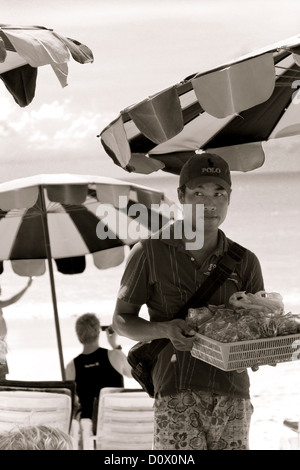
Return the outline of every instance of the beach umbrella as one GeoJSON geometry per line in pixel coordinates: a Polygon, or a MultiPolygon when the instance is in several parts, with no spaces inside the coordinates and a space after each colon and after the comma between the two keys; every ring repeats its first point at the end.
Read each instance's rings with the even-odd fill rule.
{"type": "Polygon", "coordinates": [[[14,272],[22,276],[38,276],[44,274],[47,264],[48,267],[62,379],[65,380],[63,355],[52,261],[56,263],[58,271],[67,274],[82,273],[85,268],[85,255],[92,254],[95,266],[100,269],[104,269],[120,265],[125,257],[124,246],[132,247],[137,241],[147,237],[173,218],[173,204],[161,191],[125,181],[97,176],[61,174],[48,174],[23,178],[0,184],[0,261],[10,260],[14,272]]]}
{"type": "Polygon", "coordinates": [[[106,152],[116,164],[127,171],[147,174],[159,170],[177,174],[186,160],[196,153],[211,151],[217,153],[227,160],[231,170],[250,171],[264,164],[264,142],[271,140],[300,134],[300,95],[297,90],[300,83],[300,34],[254,52],[212,69],[196,73],[174,85],[122,110],[116,118],[102,130],[99,136],[106,152]]]}
{"type": "Polygon", "coordinates": [[[92,52],[88,47],[73,39],[65,37],[51,29],[40,26],[24,26],[0,24],[0,78],[18,105],[24,107],[30,104],[34,97],[35,93],[37,76],[39,67],[50,64],[62,87],[67,86],[68,68],[67,62],[70,60],[70,55],[76,61],[82,64],[93,62],[93,56],[92,52]]]}

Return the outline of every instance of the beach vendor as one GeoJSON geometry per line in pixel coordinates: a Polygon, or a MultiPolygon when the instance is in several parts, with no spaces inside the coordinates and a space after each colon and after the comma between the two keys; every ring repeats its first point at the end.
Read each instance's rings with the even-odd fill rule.
{"type": "Polygon", "coordinates": [[[93,422],[93,431],[96,431],[97,408],[99,393],[102,388],[107,387],[123,387],[124,383],[123,376],[131,378],[131,369],[123,352],[121,346],[117,344],[117,335],[111,326],[105,328],[108,342],[112,349],[110,350],[99,346],[100,334],[100,322],[97,316],[93,313],[85,313],[78,318],[75,325],[76,332],[78,339],[83,346],[82,353],[69,362],[66,368],[66,376],[67,380],[75,380],[76,384],[76,391],[79,403],[79,418],[90,418],[93,422]]]}
{"type": "MultiPolygon", "coordinates": [[[[7,332],[7,327],[6,322],[4,318],[2,309],[18,301],[25,293],[32,283],[32,278],[30,277],[27,284],[21,291],[10,298],[6,300],[0,300],[0,381],[5,380],[8,373],[8,367],[6,358],[7,350],[6,338],[7,332]]],[[[1,287],[0,290],[1,293],[1,287]]]]}
{"type": "MultiPolygon", "coordinates": [[[[172,319],[176,313],[214,270],[218,261],[233,243],[219,228],[226,218],[232,189],[231,175],[226,161],[216,154],[202,153],[191,157],[182,168],[179,179],[178,198],[183,207],[183,218],[162,229],[159,237],[139,241],[131,251],[122,277],[114,314],[113,325],[118,334],[136,341],[148,341],[165,337],[171,341],[160,353],[152,372],[155,394],[154,409],[155,415],[154,450],[249,450],[249,433],[250,421],[253,410],[249,393],[249,379],[247,370],[226,372],[191,356],[191,351],[195,333],[183,319],[172,319]],[[143,303],[148,306],[149,320],[138,316],[143,303]],[[197,243],[197,237],[200,241],[202,232],[202,243],[197,243]],[[192,225],[192,232],[185,229],[192,225]]],[[[228,305],[228,300],[233,293],[239,291],[254,293],[265,289],[260,264],[255,254],[246,249],[241,261],[237,263],[232,273],[211,297],[209,303],[213,305],[228,305]]]]}

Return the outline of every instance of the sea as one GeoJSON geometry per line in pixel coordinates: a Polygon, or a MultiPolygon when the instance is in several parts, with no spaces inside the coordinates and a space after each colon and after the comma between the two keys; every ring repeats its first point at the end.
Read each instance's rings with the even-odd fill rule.
{"type": "MultiPolygon", "coordinates": [[[[233,188],[227,217],[221,228],[229,238],[245,246],[257,255],[261,264],[266,291],[281,293],[285,307],[285,312],[300,313],[300,190],[299,186],[300,172],[253,172],[247,173],[232,173],[233,188]]],[[[48,270],[44,275],[36,278],[21,300],[3,310],[8,328],[7,340],[9,373],[7,378],[13,380],[61,380],[61,372],[58,358],[56,334],[48,270]]],[[[82,351],[74,330],[76,318],[85,312],[95,312],[104,326],[111,322],[120,281],[128,252],[126,249],[125,261],[118,267],[101,270],[95,268],[91,254],[86,257],[87,266],[84,273],[76,275],[63,275],[54,269],[55,285],[61,336],[65,364],[82,351]]],[[[255,408],[252,430],[252,449],[279,450],[279,438],[284,428],[282,422],[285,417],[292,416],[300,419],[300,361],[279,364],[275,367],[263,366],[256,373],[250,372],[252,400],[255,408]]],[[[167,197],[177,203],[178,176],[165,174],[157,176],[134,176],[130,178],[136,183],[163,190],[167,197]]],[[[4,273],[0,276],[1,299],[5,300],[25,286],[27,279],[15,275],[8,260],[4,265],[4,273]]],[[[135,343],[126,338],[118,337],[125,353],[135,343]]],[[[125,386],[137,386],[133,379],[125,379],[125,386]]],[[[101,332],[101,346],[107,347],[105,333],[101,332]]]]}

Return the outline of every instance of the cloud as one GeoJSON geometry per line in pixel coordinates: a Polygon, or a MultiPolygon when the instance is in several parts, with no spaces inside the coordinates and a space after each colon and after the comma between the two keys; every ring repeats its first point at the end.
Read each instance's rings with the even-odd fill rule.
{"type": "Polygon", "coordinates": [[[70,115],[66,114],[66,110],[69,104],[70,100],[65,100],[64,104],[57,101],[54,102],[49,104],[49,103],[42,104],[42,106],[37,110],[32,111],[31,114],[33,118],[37,120],[50,119],[59,119],[66,120],[70,117],[68,116],[70,115]]]}
{"type": "Polygon", "coordinates": [[[18,145],[18,140],[21,139],[22,151],[26,150],[57,149],[65,149],[86,146],[85,140],[94,138],[104,126],[114,116],[105,116],[100,113],[94,113],[90,111],[84,110],[79,114],[72,110],[72,104],[71,100],[66,100],[60,103],[57,100],[51,103],[43,104],[38,108],[22,110],[15,106],[13,102],[5,97],[0,97],[1,114],[0,119],[0,137],[5,138],[6,142],[6,147],[18,145]]]}

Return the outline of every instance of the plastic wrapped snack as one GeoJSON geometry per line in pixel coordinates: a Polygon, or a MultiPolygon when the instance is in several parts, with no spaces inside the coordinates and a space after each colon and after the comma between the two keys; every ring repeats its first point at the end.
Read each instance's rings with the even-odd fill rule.
{"type": "Polygon", "coordinates": [[[192,329],[198,329],[202,323],[204,323],[209,320],[213,318],[213,313],[206,307],[200,307],[202,308],[194,309],[190,308],[188,311],[187,321],[189,325],[192,329]]]}
{"type": "Polygon", "coordinates": [[[229,300],[229,303],[236,309],[242,308],[242,309],[246,308],[248,310],[254,310],[267,313],[269,312],[272,313],[283,314],[284,310],[283,297],[278,293],[268,293],[264,291],[260,291],[255,294],[247,294],[244,292],[237,292],[232,295],[229,300]]]}
{"type": "Polygon", "coordinates": [[[264,291],[260,291],[255,294],[247,294],[244,292],[237,292],[230,297],[229,303],[233,308],[225,308],[224,305],[217,306],[211,305],[197,309],[190,309],[187,318],[188,322],[194,330],[203,335],[221,342],[229,342],[244,341],[256,339],[295,334],[300,332],[300,315],[285,314],[283,300],[281,295],[277,293],[268,293],[264,291]]]}

